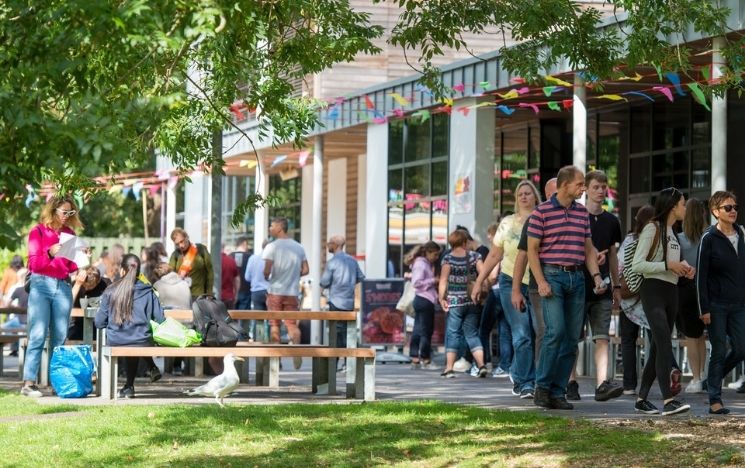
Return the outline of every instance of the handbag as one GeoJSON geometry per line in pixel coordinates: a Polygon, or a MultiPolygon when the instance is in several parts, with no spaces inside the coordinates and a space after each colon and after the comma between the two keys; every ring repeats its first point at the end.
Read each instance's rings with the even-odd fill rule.
{"type": "Polygon", "coordinates": [[[396,309],[403,312],[407,315],[413,317],[415,316],[415,311],[413,305],[415,294],[413,285],[410,281],[406,281],[404,285],[404,290],[399,300],[396,305],[396,309]]]}
{"type": "MultiPolygon", "coordinates": [[[[637,273],[632,270],[632,265],[638,243],[638,238],[628,244],[624,250],[624,264],[622,272],[620,276],[621,296],[624,299],[629,299],[638,295],[644,278],[642,274],[637,273]]],[[[649,261],[655,256],[659,243],[659,227],[655,222],[655,233],[653,242],[647,255],[645,260],[649,261]]]]}
{"type": "Polygon", "coordinates": [[[150,323],[154,340],[156,344],[169,347],[181,347],[183,348],[202,343],[202,337],[200,333],[195,330],[188,328],[178,321],[168,316],[161,324],[151,320],[150,323]]]}

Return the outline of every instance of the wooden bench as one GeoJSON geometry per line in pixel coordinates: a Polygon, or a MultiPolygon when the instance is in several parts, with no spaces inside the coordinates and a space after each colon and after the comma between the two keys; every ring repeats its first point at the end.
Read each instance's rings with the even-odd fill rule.
{"type": "Polygon", "coordinates": [[[4,329],[0,335],[0,378],[4,375],[4,349],[5,344],[19,343],[21,339],[26,337],[25,329],[4,329]]]}
{"type": "Polygon", "coordinates": [[[352,375],[354,380],[352,396],[347,391],[347,396],[370,401],[375,400],[375,350],[366,348],[333,348],[324,346],[304,345],[257,344],[253,343],[244,346],[232,347],[205,347],[197,346],[185,348],[155,347],[118,347],[102,346],[102,363],[100,371],[101,393],[104,399],[112,400],[117,398],[118,357],[157,357],[223,357],[229,353],[246,358],[264,358],[271,386],[278,386],[279,374],[279,360],[283,357],[297,357],[312,358],[312,392],[320,394],[334,394],[336,386],[336,370],[331,371],[331,364],[338,358],[349,358],[356,363],[355,370],[352,375]]]}

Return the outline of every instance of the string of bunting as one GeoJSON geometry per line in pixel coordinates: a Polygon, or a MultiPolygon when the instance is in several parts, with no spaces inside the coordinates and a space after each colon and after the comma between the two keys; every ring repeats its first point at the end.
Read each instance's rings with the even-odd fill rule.
{"type": "MultiPolygon", "coordinates": [[[[520,77],[515,77],[510,80],[512,85],[520,86],[501,92],[485,92],[494,87],[492,83],[487,81],[470,84],[459,83],[451,87],[452,91],[463,94],[468,87],[479,92],[463,97],[495,96],[494,102],[484,102],[476,105],[455,107],[455,101],[453,97],[443,99],[428,109],[421,109],[409,114],[410,117],[419,118],[423,122],[429,119],[433,113],[444,113],[451,114],[453,110],[466,116],[474,109],[484,107],[495,108],[508,117],[520,109],[529,109],[538,114],[542,108],[557,112],[569,110],[573,105],[572,91],[575,85],[561,78],[549,75],[542,77],[546,85],[537,87],[526,86],[526,80],[520,77]],[[514,101],[520,99],[543,97],[561,97],[563,95],[567,98],[537,101],[514,101]]],[[[611,83],[634,82],[638,84],[644,78],[657,77],[661,83],[646,88],[614,93],[607,93],[586,97],[589,100],[627,101],[631,98],[636,97],[655,102],[654,94],[659,93],[665,96],[670,102],[674,102],[675,96],[682,97],[687,96],[686,88],[697,102],[711,112],[711,109],[701,85],[718,83],[719,79],[711,79],[713,65],[709,64],[698,69],[703,79],[682,84],[679,73],[673,72],[663,72],[659,67],[655,67],[656,73],[644,76],[637,72],[630,76],[621,76],[612,80],[601,81],[588,73],[582,72],[577,73],[585,82],[585,87],[594,90],[611,83]]],[[[434,96],[432,92],[421,84],[416,84],[413,92],[409,97],[393,92],[388,94],[397,107],[386,113],[379,109],[368,95],[364,95],[365,109],[356,110],[357,119],[370,123],[383,124],[393,118],[403,118],[408,114],[404,108],[414,105],[418,95],[434,96]]],[[[327,120],[338,120],[341,116],[341,106],[349,97],[339,97],[327,101],[329,108],[326,116],[327,120]]]]}

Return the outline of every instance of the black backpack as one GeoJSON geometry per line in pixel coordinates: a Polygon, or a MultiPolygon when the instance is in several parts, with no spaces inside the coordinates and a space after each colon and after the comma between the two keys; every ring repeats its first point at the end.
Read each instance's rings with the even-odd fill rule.
{"type": "Polygon", "coordinates": [[[196,299],[192,305],[193,315],[193,327],[202,335],[202,345],[210,347],[226,347],[235,346],[239,340],[244,339],[245,335],[239,324],[230,317],[224,303],[209,295],[201,295],[196,299]]]}

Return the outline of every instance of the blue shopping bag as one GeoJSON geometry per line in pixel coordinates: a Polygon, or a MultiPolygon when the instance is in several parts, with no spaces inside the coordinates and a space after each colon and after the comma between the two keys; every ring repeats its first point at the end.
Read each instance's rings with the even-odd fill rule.
{"type": "Polygon", "coordinates": [[[61,346],[55,347],[50,365],[50,382],[59,398],[78,398],[85,397],[93,391],[92,377],[96,370],[92,357],[90,345],[75,345],[71,346],[61,346]]]}

